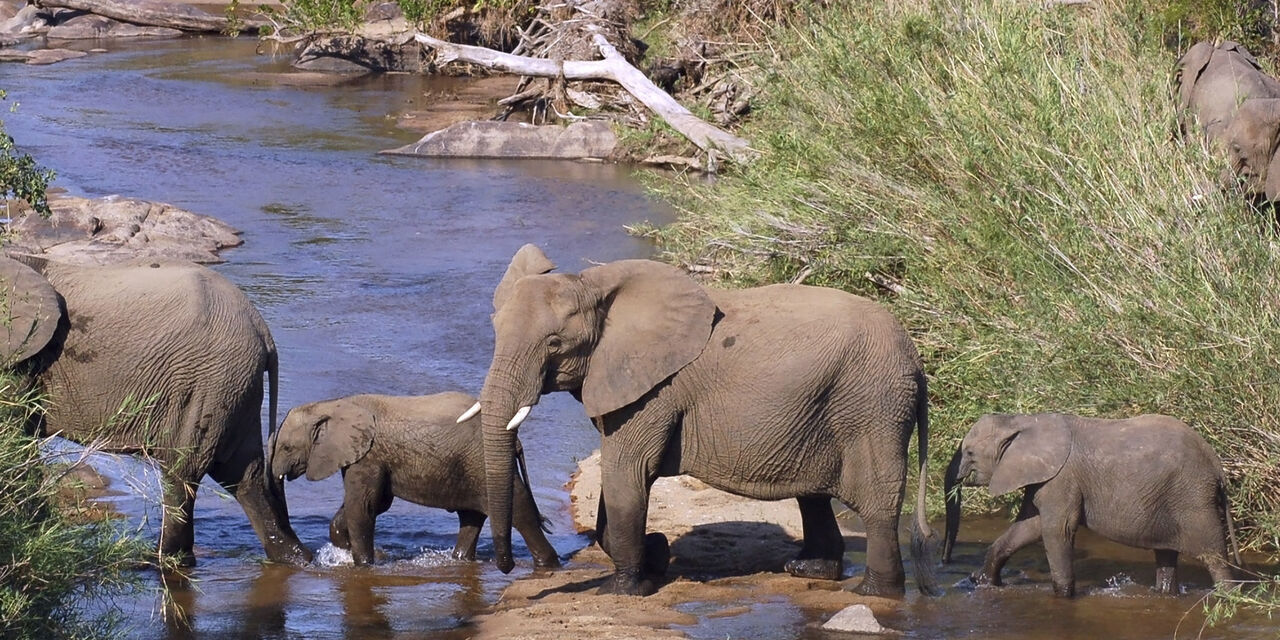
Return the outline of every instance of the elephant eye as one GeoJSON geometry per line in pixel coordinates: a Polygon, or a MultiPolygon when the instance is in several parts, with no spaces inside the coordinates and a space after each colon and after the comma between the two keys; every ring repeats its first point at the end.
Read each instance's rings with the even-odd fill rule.
{"type": "Polygon", "coordinates": [[[563,344],[563,341],[561,337],[553,334],[547,338],[546,342],[548,347],[553,350],[557,350],[561,348],[563,344]]]}

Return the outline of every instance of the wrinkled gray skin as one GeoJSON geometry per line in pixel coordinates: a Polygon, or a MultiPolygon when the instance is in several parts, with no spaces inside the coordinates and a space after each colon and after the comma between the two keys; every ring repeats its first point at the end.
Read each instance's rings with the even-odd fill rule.
{"type": "Polygon", "coordinates": [[[266,324],[246,296],[223,276],[196,264],[177,260],[145,259],[109,266],[74,266],[28,256],[20,258],[32,268],[0,256],[0,277],[7,288],[13,316],[4,357],[50,397],[46,412],[32,425],[33,431],[58,434],[79,443],[100,442],[106,450],[142,454],[156,460],[165,478],[159,553],[193,565],[193,514],[197,485],[207,472],[242,505],[271,561],[309,562],[312,553],[300,544],[289,523],[283,487],[265,476],[261,414],[264,372],[271,381],[270,416],[276,421],[277,351],[266,324]]]}
{"type": "MultiPolygon", "coordinates": [[[[345,494],[343,503],[330,522],[330,541],[337,547],[350,550],[355,564],[368,564],[374,561],[374,530],[376,516],[388,510],[396,497],[421,505],[456,511],[461,525],[453,557],[474,561],[478,535],[485,521],[485,481],[479,417],[456,423],[456,418],[476,401],[464,393],[449,392],[425,396],[357,395],[299,406],[291,410],[269,444],[273,477],[292,480],[304,474],[310,480],[320,480],[342,470],[345,494]]],[[[544,535],[542,520],[525,477],[518,476],[512,480],[515,494],[514,521],[539,567],[560,567],[558,556],[544,535]]],[[[518,465],[524,468],[523,453],[517,444],[518,465]]]]}
{"type": "Polygon", "coordinates": [[[1011,555],[1023,547],[1042,539],[1047,555],[1056,595],[1074,596],[1073,546],[1076,529],[1082,525],[1108,539],[1134,547],[1155,549],[1157,591],[1178,594],[1177,559],[1183,553],[1205,562],[1215,583],[1234,578],[1227,554],[1229,541],[1238,566],[1220,459],[1209,445],[1185,423],[1164,415],[1145,415],[1123,420],[1093,419],[1061,414],[985,415],[971,428],[954,455],[946,476],[947,526],[942,559],[947,563],[959,529],[960,499],[959,481],[968,486],[987,486],[994,497],[1023,487],[1025,494],[1015,523],[990,546],[981,572],[972,576],[975,582],[1001,585],[1000,571],[1011,555]]]}
{"type": "MultiPolygon", "coordinates": [[[[786,566],[793,575],[838,580],[843,569],[843,540],[833,514],[831,496],[857,511],[867,528],[867,568],[859,592],[893,596],[904,593],[905,576],[896,533],[906,486],[908,446],[913,430],[918,433],[920,460],[927,460],[927,391],[921,361],[909,336],[887,311],[871,301],[832,289],[783,285],[736,291],[705,289],[677,268],[648,260],[624,260],[590,268],[578,274],[546,274],[554,267],[536,246],[526,245],[516,255],[494,295],[495,354],[480,397],[492,530],[498,568],[510,571],[510,498],[515,431],[507,426],[521,408],[536,404],[543,393],[567,390],[580,400],[602,435],[602,488],[596,538],[614,562],[616,571],[600,592],[645,595],[657,590],[654,579],[665,573],[667,545],[662,534],[645,535],[649,490],[656,477],[689,474],[725,491],[757,499],[797,498],[805,535],[800,555],[786,566]]],[[[918,570],[932,569],[920,536],[930,533],[923,509],[925,478],[922,472],[912,550],[918,570]]],[[[930,576],[919,575],[921,590],[934,590],[930,576]]]]}
{"type": "Polygon", "coordinates": [[[1178,61],[1175,72],[1174,83],[1180,115],[1179,124],[1184,139],[1190,134],[1190,128],[1182,117],[1188,113],[1194,116],[1203,130],[1205,141],[1216,144],[1222,137],[1235,115],[1239,105],[1248,98],[1280,98],[1280,83],[1263,72],[1257,60],[1243,46],[1231,41],[1224,41],[1218,48],[1206,41],[1195,44],[1178,61]]]}
{"type": "Polygon", "coordinates": [[[1261,194],[1269,201],[1280,201],[1280,154],[1276,153],[1280,145],[1280,99],[1270,98],[1252,98],[1244,101],[1223,136],[1230,162],[1230,170],[1243,181],[1244,190],[1252,194],[1261,194]]]}

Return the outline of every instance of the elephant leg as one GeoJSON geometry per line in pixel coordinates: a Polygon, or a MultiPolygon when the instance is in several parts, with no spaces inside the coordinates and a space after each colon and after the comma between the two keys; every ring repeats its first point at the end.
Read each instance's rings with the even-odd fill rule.
{"type": "Polygon", "coordinates": [[[648,489],[655,477],[658,457],[665,443],[660,441],[650,456],[643,456],[614,440],[622,434],[616,433],[603,441],[601,466],[602,478],[602,497],[607,515],[602,545],[615,563],[615,573],[599,590],[601,594],[648,595],[657,591],[653,576],[645,573],[645,553],[647,542],[645,531],[649,494],[648,489]]]}
{"type": "Polygon", "coordinates": [[[1177,573],[1177,563],[1179,555],[1178,551],[1158,549],[1154,551],[1156,567],[1155,588],[1158,593],[1169,595],[1176,595],[1179,591],[1179,585],[1177,573]]]}
{"type": "MultiPolygon", "coordinates": [[[[273,562],[300,564],[311,562],[313,553],[300,542],[290,524],[284,496],[268,490],[261,439],[253,437],[239,438],[239,447],[223,462],[215,464],[208,473],[237,500],[246,514],[268,557],[273,562]]],[[[259,421],[253,421],[254,429],[258,429],[259,421]]]]}
{"type": "Polygon", "coordinates": [[[839,580],[843,570],[844,542],[831,506],[831,498],[827,496],[802,496],[797,499],[802,517],[803,535],[803,545],[798,557],[786,563],[785,568],[790,574],[797,577],[832,580],[839,580]]]}
{"type": "Polygon", "coordinates": [[[346,518],[345,507],[344,503],[335,513],[331,520],[329,530],[329,537],[331,544],[340,549],[348,550],[352,547],[349,532],[349,526],[346,518]]]}
{"type": "Polygon", "coordinates": [[[974,583],[1002,586],[1001,571],[1011,556],[1021,549],[1041,539],[1041,521],[1039,515],[1033,515],[1014,522],[988,549],[982,571],[970,576],[974,583]]]}
{"type": "Polygon", "coordinates": [[[1061,597],[1073,597],[1075,593],[1074,566],[1074,541],[1077,525],[1075,521],[1054,521],[1044,520],[1042,524],[1042,539],[1046,552],[1055,594],[1061,597]],[[1043,535],[1043,531],[1049,531],[1052,535],[1043,535]]]}
{"type": "MultiPolygon", "coordinates": [[[[669,564],[670,556],[669,545],[665,534],[654,532],[646,535],[644,539],[644,574],[657,577],[665,576],[669,564]]],[[[609,547],[607,537],[607,509],[604,498],[602,491],[598,502],[596,538],[602,550],[609,554],[609,547]]]]}
{"type": "Polygon", "coordinates": [[[374,545],[374,532],[376,516],[386,511],[390,506],[394,498],[388,489],[385,475],[381,469],[360,467],[358,464],[343,470],[344,490],[344,507],[353,561],[356,565],[372,564],[375,560],[374,545]]]}
{"type": "Polygon", "coordinates": [[[557,553],[547,539],[542,528],[541,518],[529,488],[516,478],[513,489],[513,525],[519,531],[531,553],[536,567],[553,568],[561,566],[557,553]]]}
{"type": "Polygon", "coordinates": [[[199,482],[186,479],[175,474],[165,473],[164,480],[161,532],[157,551],[161,557],[175,558],[179,566],[189,567],[196,565],[193,551],[194,543],[194,504],[199,482]]]}
{"type": "Polygon", "coordinates": [[[472,510],[458,510],[457,514],[459,519],[459,531],[456,543],[452,553],[453,558],[460,560],[474,561],[476,556],[476,549],[479,535],[487,517],[484,513],[472,510]]]}

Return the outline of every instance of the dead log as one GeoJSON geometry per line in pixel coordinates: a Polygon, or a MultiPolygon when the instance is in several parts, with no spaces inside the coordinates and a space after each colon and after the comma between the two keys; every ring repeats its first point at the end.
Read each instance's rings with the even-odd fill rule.
{"type": "Polygon", "coordinates": [[[225,32],[233,28],[243,31],[255,31],[268,24],[265,20],[246,18],[237,19],[233,22],[224,16],[212,15],[187,4],[162,2],[153,0],[37,0],[37,5],[46,8],[64,8],[88,12],[116,20],[139,25],[165,27],[194,32],[225,32]]]}
{"type": "Polygon", "coordinates": [[[481,47],[451,43],[418,32],[414,37],[418,42],[435,50],[437,63],[441,65],[456,61],[474,64],[488,69],[528,76],[565,79],[571,81],[604,80],[616,83],[709,155],[709,169],[714,167],[716,155],[723,155],[740,164],[750,163],[757,155],[747,141],[703,121],[650,81],[644,74],[626,61],[601,33],[593,36],[594,44],[604,59],[588,61],[578,60],[556,60],[513,55],[481,47]]]}

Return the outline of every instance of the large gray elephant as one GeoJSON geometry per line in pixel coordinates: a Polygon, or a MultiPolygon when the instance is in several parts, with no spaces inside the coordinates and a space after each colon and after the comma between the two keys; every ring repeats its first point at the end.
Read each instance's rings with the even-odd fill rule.
{"type": "Polygon", "coordinates": [[[1108,539],[1135,547],[1155,550],[1157,589],[1163,593],[1178,593],[1177,562],[1180,553],[1204,561],[1215,583],[1234,577],[1227,553],[1230,542],[1235,564],[1239,566],[1221,463],[1212,448],[1185,423],[1164,415],[1145,415],[1122,420],[1093,419],[1061,414],[1030,415],[985,415],[972,426],[954,455],[946,476],[947,522],[942,559],[947,562],[958,534],[961,502],[959,481],[969,486],[986,486],[994,497],[1022,488],[1026,490],[1015,523],[990,546],[981,572],[973,576],[975,582],[1001,585],[1001,569],[1014,552],[1041,539],[1047,554],[1056,595],[1074,596],[1073,546],[1076,529],[1082,525],[1108,539]]]}
{"type": "MultiPolygon", "coordinates": [[[[389,509],[395,496],[421,505],[456,511],[461,524],[453,557],[474,561],[478,535],[486,519],[485,477],[479,418],[455,424],[456,417],[476,402],[472,396],[454,391],[424,396],[356,395],[293,407],[268,445],[272,475],[290,481],[304,474],[310,481],[322,480],[342,470],[345,500],[331,521],[330,540],[336,547],[350,549],[356,565],[373,562],[375,517],[389,509]]],[[[523,536],[538,567],[559,567],[560,561],[544,534],[543,523],[529,486],[522,449],[517,442],[516,461],[522,473],[513,480],[515,525],[523,536]]]]}
{"type": "Polygon", "coordinates": [[[312,553],[300,544],[289,523],[282,485],[266,478],[261,415],[264,372],[271,382],[270,415],[274,426],[278,375],[276,348],[265,322],[245,295],[221,275],[191,262],[145,259],[109,266],[82,266],[63,264],[30,256],[0,257],[0,275],[9,312],[3,360],[25,374],[50,400],[32,427],[33,431],[60,435],[80,443],[96,442],[113,451],[143,454],[159,463],[164,483],[159,553],[187,565],[193,564],[194,504],[198,484],[207,472],[242,505],[271,561],[309,561],[312,553]]]}
{"type": "Polygon", "coordinates": [[[1185,114],[1193,114],[1203,131],[1205,140],[1211,143],[1217,142],[1230,124],[1241,102],[1249,98],[1280,98],[1280,82],[1264,73],[1257,59],[1238,43],[1227,40],[1216,46],[1206,40],[1195,44],[1178,60],[1175,71],[1174,83],[1179,111],[1179,125],[1184,138],[1190,134],[1190,128],[1185,120],[1185,114]]]}
{"type": "Polygon", "coordinates": [[[856,511],[866,524],[867,568],[858,590],[865,594],[900,595],[906,586],[897,529],[906,486],[909,440],[917,432],[921,473],[912,549],[921,589],[934,590],[921,537],[930,534],[924,508],[928,399],[921,361],[909,336],[892,315],[872,301],[832,289],[785,284],[737,291],[705,289],[675,267],[647,260],[623,260],[590,268],[578,274],[547,274],[554,266],[536,246],[526,244],[515,256],[494,293],[495,353],[477,406],[482,417],[492,532],[498,568],[510,571],[510,499],[515,430],[544,392],[569,391],[580,401],[602,435],[602,485],[597,538],[616,566],[602,593],[647,594],[657,589],[653,579],[665,569],[665,537],[645,534],[649,490],[656,477],[687,473],[723,490],[762,500],[797,498],[802,515],[804,546],[787,568],[792,575],[837,579],[843,568],[843,540],[833,514],[832,496],[856,511]]]}
{"type": "Polygon", "coordinates": [[[1269,201],[1280,201],[1280,143],[1280,98],[1251,98],[1243,102],[1223,135],[1230,163],[1230,171],[1243,181],[1243,188],[1249,193],[1262,196],[1269,201]]]}

